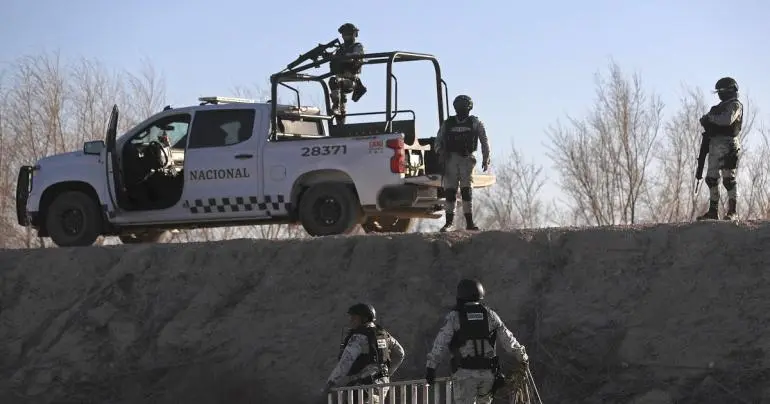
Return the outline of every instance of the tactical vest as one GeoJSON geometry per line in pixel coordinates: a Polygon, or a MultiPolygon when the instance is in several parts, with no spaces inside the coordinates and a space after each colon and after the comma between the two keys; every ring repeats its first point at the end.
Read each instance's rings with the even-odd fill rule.
{"type": "MultiPolygon", "coordinates": [[[[336,74],[348,73],[357,75],[361,73],[362,69],[362,62],[359,60],[352,60],[342,61],[330,60],[330,69],[331,73],[336,74]]],[[[335,51],[334,56],[341,56],[347,54],[354,46],[360,44],[357,42],[347,45],[343,44],[335,51]]]]}
{"type": "Polygon", "coordinates": [[[371,327],[362,326],[352,330],[346,337],[342,346],[338,359],[340,358],[351,337],[356,334],[364,335],[367,339],[368,343],[368,353],[362,354],[354,361],[347,375],[350,376],[358,373],[368,365],[372,364],[377,365],[380,370],[374,377],[375,378],[386,376],[391,362],[390,349],[388,345],[390,334],[383,328],[379,326],[371,327]]]}
{"type": "MultiPolygon", "coordinates": [[[[714,136],[719,136],[738,137],[742,129],[743,110],[741,108],[741,113],[737,119],[731,125],[726,127],[714,125],[713,124],[709,131],[709,135],[714,136]]],[[[714,107],[713,106],[714,113],[722,113],[733,100],[728,100],[722,102],[714,107]]],[[[743,105],[736,98],[734,101],[739,103],[742,107],[743,105]]]]}
{"type": "Polygon", "coordinates": [[[482,304],[474,305],[466,305],[462,304],[457,306],[456,310],[459,318],[460,327],[455,333],[450,343],[450,349],[453,355],[452,362],[452,366],[455,371],[457,367],[468,369],[495,369],[499,364],[497,356],[490,358],[484,356],[485,344],[489,345],[492,350],[496,344],[497,330],[489,332],[489,312],[486,306],[482,304]],[[469,340],[473,343],[474,351],[473,355],[465,357],[460,357],[459,348],[466,344],[469,340]]]}
{"type": "Polygon", "coordinates": [[[445,147],[447,151],[461,154],[465,156],[477,150],[478,134],[474,129],[475,118],[470,116],[462,122],[458,121],[456,116],[451,116],[446,122],[444,137],[445,137],[445,147]]]}

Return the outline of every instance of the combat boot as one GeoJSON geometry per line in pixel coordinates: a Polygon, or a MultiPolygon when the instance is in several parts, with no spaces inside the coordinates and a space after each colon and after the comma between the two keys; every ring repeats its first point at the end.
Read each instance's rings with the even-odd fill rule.
{"type": "Polygon", "coordinates": [[[737,218],[737,203],[736,199],[729,199],[728,202],[728,210],[724,217],[722,218],[725,220],[736,220],[737,218]]]}
{"type": "Polygon", "coordinates": [[[710,200],[708,211],[702,215],[697,217],[696,220],[719,220],[718,211],[718,202],[711,202],[710,200]]]}
{"type": "Polygon", "coordinates": [[[452,213],[446,213],[446,222],[444,226],[439,230],[442,232],[448,232],[454,230],[454,226],[453,224],[454,218],[454,214],[452,213]]]}
{"type": "Polygon", "coordinates": [[[465,216],[466,224],[466,230],[479,230],[479,227],[475,225],[472,217],[472,213],[467,213],[463,216],[465,216]]]}

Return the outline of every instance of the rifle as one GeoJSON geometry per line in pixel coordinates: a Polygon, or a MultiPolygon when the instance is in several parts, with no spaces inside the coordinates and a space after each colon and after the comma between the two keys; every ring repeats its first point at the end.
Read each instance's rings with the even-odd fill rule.
{"type": "Polygon", "coordinates": [[[325,44],[320,44],[311,50],[301,55],[295,60],[287,65],[287,69],[292,69],[307,60],[314,60],[313,66],[317,68],[320,66],[321,60],[316,60],[320,58],[324,59],[328,58],[334,53],[327,50],[329,48],[338,48],[341,44],[339,38],[337,38],[325,44]]]}
{"type": "Polygon", "coordinates": [[[702,138],[702,139],[697,161],[697,165],[695,175],[694,194],[697,195],[700,187],[700,182],[703,177],[703,173],[705,162],[706,157],[709,151],[710,141],[709,136],[708,138],[704,132],[702,138]]]}

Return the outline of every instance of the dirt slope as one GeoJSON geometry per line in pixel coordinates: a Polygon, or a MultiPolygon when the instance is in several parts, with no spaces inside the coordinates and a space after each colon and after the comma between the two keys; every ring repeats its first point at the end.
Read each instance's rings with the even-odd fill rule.
{"type": "MultiPolygon", "coordinates": [[[[375,304],[383,322],[404,345],[408,357],[397,378],[419,378],[423,376],[425,354],[447,306],[453,303],[455,283],[463,276],[478,276],[487,287],[489,304],[496,308],[513,332],[526,344],[534,360],[534,372],[546,403],[709,403],[770,402],[770,358],[765,354],[770,348],[770,224],[709,223],[635,228],[546,229],[537,231],[342,237],[311,240],[267,241],[241,240],[214,243],[7,251],[0,254],[0,403],[176,403],[180,402],[217,403],[315,402],[335,361],[347,307],[360,299],[375,304]]],[[[447,374],[447,358],[438,373],[447,374]]]]}

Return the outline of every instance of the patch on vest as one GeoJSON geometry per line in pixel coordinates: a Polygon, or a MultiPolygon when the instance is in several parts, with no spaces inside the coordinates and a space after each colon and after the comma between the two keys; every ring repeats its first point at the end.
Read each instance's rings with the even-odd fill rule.
{"type": "Polygon", "coordinates": [[[467,320],[472,321],[479,321],[484,319],[484,317],[483,313],[473,312],[467,312],[466,315],[467,320]]]}
{"type": "Polygon", "coordinates": [[[377,347],[380,349],[386,349],[387,347],[387,341],[384,339],[377,339],[377,347]]]}
{"type": "Polygon", "coordinates": [[[472,130],[471,128],[464,126],[455,126],[451,128],[448,131],[457,133],[468,132],[472,130]]]}

